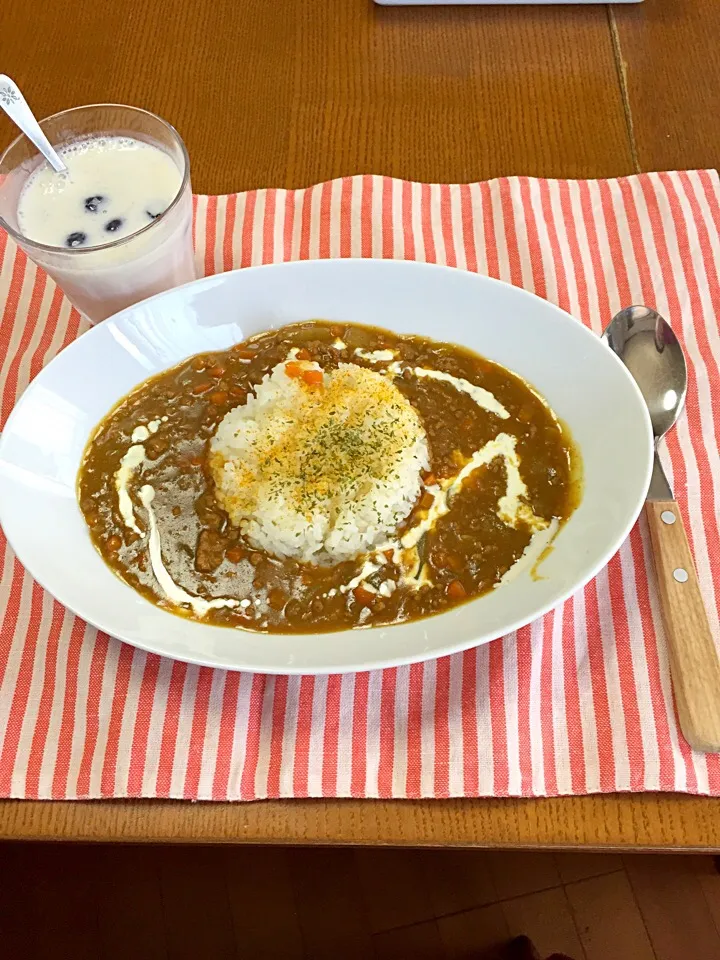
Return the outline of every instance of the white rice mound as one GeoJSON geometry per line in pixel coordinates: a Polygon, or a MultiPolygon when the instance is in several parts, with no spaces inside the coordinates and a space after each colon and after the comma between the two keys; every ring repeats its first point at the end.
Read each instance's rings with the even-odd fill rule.
{"type": "Polygon", "coordinates": [[[286,375],[286,361],[276,365],[244,403],[226,414],[211,441],[209,462],[216,487],[216,498],[235,525],[255,547],[278,557],[291,557],[303,562],[330,564],[358,556],[386,543],[413,507],[421,491],[421,473],[429,467],[428,441],[419,414],[388,377],[354,364],[345,364],[324,373],[316,362],[291,360],[293,372],[322,371],[322,383],[309,385],[302,377],[286,375]]]}

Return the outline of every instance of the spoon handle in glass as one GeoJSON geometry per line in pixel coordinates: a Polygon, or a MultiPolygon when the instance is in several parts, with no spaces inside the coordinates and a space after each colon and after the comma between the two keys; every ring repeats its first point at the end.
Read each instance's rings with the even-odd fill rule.
{"type": "Polygon", "coordinates": [[[0,74],[0,106],[8,116],[31,141],[50,164],[56,172],[61,173],[67,170],[66,166],[52,146],[45,135],[17,85],[10,77],[0,74]]]}

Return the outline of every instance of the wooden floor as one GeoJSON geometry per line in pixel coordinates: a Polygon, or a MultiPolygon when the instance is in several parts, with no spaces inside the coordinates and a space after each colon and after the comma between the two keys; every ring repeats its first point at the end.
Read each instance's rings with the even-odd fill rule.
{"type": "Polygon", "coordinates": [[[89,846],[57,844],[1,844],[0,849],[0,955],[6,960],[45,958],[152,960],[223,960],[227,958],[325,958],[335,960],[449,960],[494,957],[497,945],[522,932],[532,937],[543,956],[559,951],[577,960],[715,960],[720,959],[720,874],[712,857],[510,853],[506,852],[357,850],[336,848],[89,846]]]}

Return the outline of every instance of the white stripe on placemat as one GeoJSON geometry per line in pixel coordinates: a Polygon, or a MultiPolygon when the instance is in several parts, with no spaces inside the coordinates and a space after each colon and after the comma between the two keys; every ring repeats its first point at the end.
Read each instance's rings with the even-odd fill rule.
{"type": "Polygon", "coordinates": [[[519,755],[520,751],[518,721],[519,708],[518,693],[518,675],[517,642],[516,635],[512,634],[503,640],[504,649],[503,663],[505,699],[505,735],[507,747],[508,779],[508,791],[510,795],[519,795],[521,791],[521,776],[519,755]]]}
{"type": "Polygon", "coordinates": [[[541,714],[541,679],[542,657],[542,621],[536,620],[530,626],[530,676],[529,709],[530,750],[532,773],[532,791],[541,796],[545,791],[544,760],[541,714]]]}
{"type": "Polygon", "coordinates": [[[131,749],[135,720],[137,712],[142,680],[147,658],[147,653],[135,649],[130,667],[127,696],[122,714],[119,735],[119,747],[114,774],[115,788],[123,793],[127,793],[132,754],[131,749]]]}
{"type": "Polygon", "coordinates": [[[161,658],[155,685],[149,724],[150,732],[147,743],[147,749],[142,787],[142,794],[148,796],[155,796],[157,792],[157,784],[160,768],[160,761],[162,746],[162,734],[166,712],[170,681],[174,666],[173,662],[165,658],[161,658]]]}
{"type": "Polygon", "coordinates": [[[475,707],[477,715],[478,761],[478,792],[482,795],[492,795],[494,790],[494,763],[492,745],[492,733],[490,707],[489,668],[489,645],[484,645],[476,650],[476,698],[475,707]]]}
{"type": "Polygon", "coordinates": [[[208,200],[209,198],[205,196],[196,196],[195,201],[194,230],[194,237],[196,256],[195,258],[197,275],[202,277],[205,273],[206,229],[206,215],[208,200]]]}
{"type": "Polygon", "coordinates": [[[326,705],[327,676],[320,676],[315,678],[314,690],[312,702],[312,718],[309,747],[308,764],[308,791],[311,796],[322,795],[322,765],[323,761],[324,729],[326,705]]]}
{"type": "Polygon", "coordinates": [[[33,583],[33,595],[37,601],[39,621],[35,629],[36,639],[30,676],[26,678],[26,683],[19,685],[20,689],[16,688],[16,696],[23,695],[27,700],[22,716],[13,764],[12,793],[20,796],[26,789],[27,767],[37,719],[41,704],[48,652],[48,644],[52,611],[52,598],[33,583]]]}
{"type": "Polygon", "coordinates": [[[65,668],[67,662],[66,655],[70,645],[74,616],[55,602],[52,615],[55,621],[53,660],[53,682],[46,701],[47,714],[44,724],[43,746],[41,755],[32,757],[37,784],[36,789],[38,798],[52,798],[54,769],[58,751],[66,690],[67,678],[65,668]]]}
{"type": "Polygon", "coordinates": [[[72,724],[72,736],[65,792],[68,797],[74,799],[79,797],[79,790],[78,785],[87,731],[86,722],[86,705],[88,698],[91,653],[96,632],[94,628],[86,624],[82,633],[81,646],[78,661],[74,708],[68,705],[72,715],[68,722],[72,724]]]}
{"type": "Polygon", "coordinates": [[[565,686],[567,665],[565,663],[562,639],[564,607],[560,607],[554,620],[551,643],[552,655],[553,732],[554,736],[555,760],[558,792],[562,794],[571,792],[571,783],[568,744],[567,739],[568,735],[566,713],[565,686]]]}
{"type": "Polygon", "coordinates": [[[402,666],[397,669],[396,674],[395,704],[394,715],[394,753],[392,795],[396,797],[402,797],[406,795],[406,788],[408,773],[408,726],[407,722],[408,714],[410,683],[410,666],[402,666]]]}
{"type": "Polygon", "coordinates": [[[463,660],[462,656],[454,656],[449,658],[449,719],[448,723],[449,753],[449,760],[448,783],[449,795],[455,797],[463,795],[463,759],[462,698],[463,660]]]}
{"type": "Polygon", "coordinates": [[[251,674],[234,675],[226,679],[226,694],[228,685],[232,682],[236,692],[234,724],[231,729],[231,742],[228,779],[227,785],[222,784],[219,792],[214,790],[213,795],[215,799],[219,799],[223,796],[236,800],[243,798],[242,787],[242,774],[247,750],[248,740],[249,722],[253,683],[255,678],[251,674]]]}

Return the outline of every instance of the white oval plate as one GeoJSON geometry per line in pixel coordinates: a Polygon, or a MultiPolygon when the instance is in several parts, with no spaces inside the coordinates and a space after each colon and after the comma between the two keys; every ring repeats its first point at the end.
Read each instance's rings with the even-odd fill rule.
{"type": "Polygon", "coordinates": [[[328,260],[281,264],[241,270],[207,278],[149,299],[94,327],[58,355],[28,387],[8,421],[0,443],[0,520],[10,543],[29,572],[63,604],[101,630],[147,651],[211,667],[274,673],[322,673],[366,670],[441,656],[490,641],[541,616],[591,579],[618,549],[638,516],[649,482],[653,446],[648,413],[633,379],[601,340],[560,309],[516,287],[460,270],[411,262],[368,260],[328,260]],[[583,456],[585,477],[583,500],[559,535],[537,581],[527,571],[483,597],[436,617],[395,626],[310,635],[268,635],[206,625],[170,614],[150,603],[111,573],[93,547],[76,500],[76,476],[89,433],[117,401],[143,380],[197,352],[223,349],[260,331],[311,318],[357,322],[462,344],[522,375],[541,392],[570,428],[583,456]]]}

